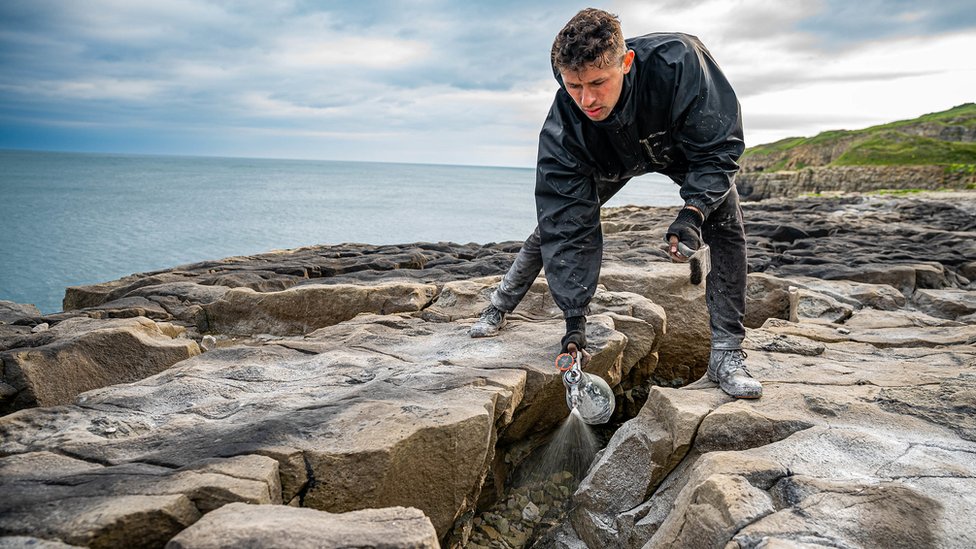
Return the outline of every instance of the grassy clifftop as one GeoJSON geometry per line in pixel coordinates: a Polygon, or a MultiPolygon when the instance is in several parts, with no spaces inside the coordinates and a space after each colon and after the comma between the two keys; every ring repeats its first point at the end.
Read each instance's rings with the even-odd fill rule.
{"type": "Polygon", "coordinates": [[[824,166],[875,166],[936,165],[943,166],[948,170],[972,173],[976,168],[976,103],[967,103],[945,111],[927,114],[911,120],[898,121],[858,130],[840,130],[826,131],[809,138],[789,138],[747,149],[740,161],[744,172],[772,172],[824,166]]]}

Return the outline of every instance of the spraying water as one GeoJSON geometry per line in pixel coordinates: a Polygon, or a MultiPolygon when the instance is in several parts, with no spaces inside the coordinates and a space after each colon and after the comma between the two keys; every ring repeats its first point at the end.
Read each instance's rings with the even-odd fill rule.
{"type": "Polygon", "coordinates": [[[560,476],[567,472],[573,476],[566,485],[574,491],[580,481],[584,478],[600,447],[599,441],[591,426],[583,421],[578,410],[573,409],[545,446],[537,451],[532,458],[523,463],[515,485],[525,485],[560,476]]]}
{"type": "Polygon", "coordinates": [[[567,471],[572,473],[577,482],[582,480],[593,461],[598,450],[598,442],[592,428],[583,421],[578,409],[574,408],[564,421],[548,444],[539,462],[540,469],[539,473],[541,477],[545,478],[562,471],[567,471]]]}
{"type": "Polygon", "coordinates": [[[601,425],[608,422],[614,411],[614,396],[606,382],[597,376],[583,372],[577,357],[567,354],[557,357],[556,367],[564,374],[562,379],[566,394],[566,402],[570,412],[546,444],[522,461],[506,498],[497,502],[473,521],[470,540],[473,546],[493,546],[499,538],[505,541],[503,546],[518,548],[527,547],[547,532],[565,522],[572,507],[572,496],[588,471],[601,445],[600,440],[592,425],[601,425]]]}

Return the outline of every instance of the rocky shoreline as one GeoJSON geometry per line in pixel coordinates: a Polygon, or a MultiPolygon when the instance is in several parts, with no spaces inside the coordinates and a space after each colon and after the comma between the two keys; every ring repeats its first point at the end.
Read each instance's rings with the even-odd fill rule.
{"type": "Polygon", "coordinates": [[[848,192],[866,193],[882,190],[929,190],[952,189],[957,190],[976,189],[976,173],[966,165],[956,168],[938,165],[909,166],[808,166],[800,169],[769,172],[758,170],[744,170],[737,179],[743,200],[754,201],[772,198],[787,198],[805,194],[848,192]]]}
{"type": "Polygon", "coordinates": [[[541,277],[499,337],[475,341],[465,335],[520,243],[321,246],[205,262],[67,290],[62,314],[42,315],[29,306],[0,303],[0,529],[0,547],[163,547],[273,546],[310,547],[972,547],[976,542],[976,303],[976,191],[891,197],[852,194],[744,203],[750,258],[747,347],[753,371],[767,388],[762,400],[733,402],[701,377],[709,346],[703,287],[689,285],[686,266],[670,264],[658,244],[674,209],[626,207],[605,210],[606,259],[588,328],[595,357],[588,368],[608,381],[618,394],[617,413],[604,433],[606,445],[582,479],[556,472],[536,485],[517,485],[515,472],[539,457],[566,416],[562,385],[552,365],[563,324],[541,277]]]}

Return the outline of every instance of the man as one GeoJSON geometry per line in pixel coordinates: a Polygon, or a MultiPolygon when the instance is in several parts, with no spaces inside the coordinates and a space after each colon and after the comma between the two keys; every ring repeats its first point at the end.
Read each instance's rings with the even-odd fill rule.
{"type": "Polygon", "coordinates": [[[678,244],[697,251],[705,242],[710,245],[713,269],[707,277],[706,299],[709,310],[712,341],[707,376],[726,392],[737,398],[759,398],[763,387],[746,370],[742,348],[747,263],[742,216],[734,181],[738,158],[744,149],[740,111],[735,93],[708,51],[694,36],[656,33],[625,41],[617,17],[598,9],[583,9],[558,33],[550,53],[554,74],[560,86],[540,135],[535,192],[539,225],[528,239],[469,335],[476,338],[494,335],[505,325],[505,315],[515,309],[544,265],[551,294],[564,314],[567,329],[562,341],[563,352],[586,354],[585,317],[598,280],[602,258],[601,206],[635,176],[651,172],[661,172],[677,182],[685,204],[666,232],[672,261],[688,261],[678,244]]]}

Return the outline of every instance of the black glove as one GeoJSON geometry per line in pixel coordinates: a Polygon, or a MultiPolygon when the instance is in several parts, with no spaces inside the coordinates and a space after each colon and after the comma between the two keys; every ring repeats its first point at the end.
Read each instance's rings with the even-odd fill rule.
{"type": "Polygon", "coordinates": [[[586,319],[584,315],[565,318],[566,326],[566,333],[561,342],[562,352],[564,353],[568,352],[568,345],[573,342],[579,350],[583,350],[586,346],[586,337],[585,333],[586,325],[586,319]]]}
{"type": "Polygon", "coordinates": [[[671,236],[677,236],[679,244],[683,245],[693,252],[699,249],[703,244],[701,233],[701,227],[704,220],[702,214],[689,208],[683,208],[679,212],[675,220],[669,227],[665,236],[665,241],[669,243],[671,236]]]}

